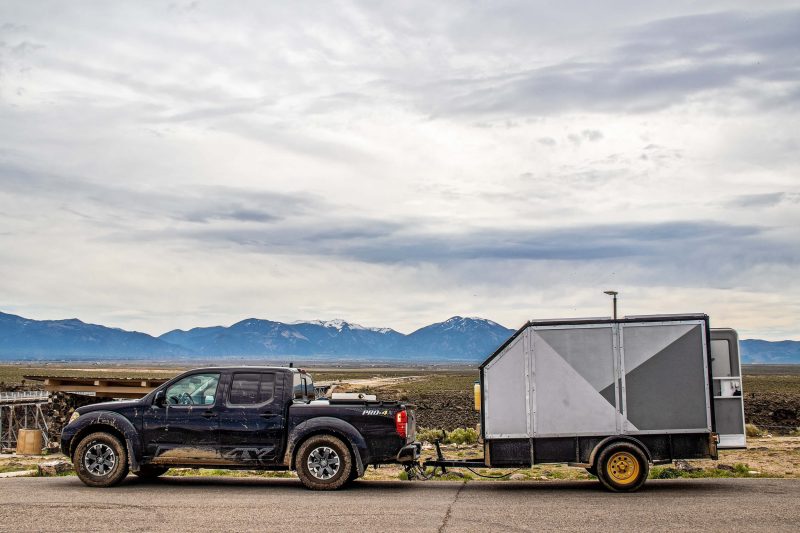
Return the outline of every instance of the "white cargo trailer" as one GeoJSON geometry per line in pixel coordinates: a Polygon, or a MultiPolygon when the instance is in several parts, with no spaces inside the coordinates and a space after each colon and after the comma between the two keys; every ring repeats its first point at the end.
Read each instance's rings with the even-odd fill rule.
{"type": "MultiPolygon", "coordinates": [[[[668,463],[677,459],[717,458],[717,449],[745,447],[744,417],[737,335],[734,330],[710,330],[707,314],[687,314],[598,319],[549,320],[528,321],[480,366],[481,431],[484,444],[484,459],[466,461],[466,466],[523,467],[541,463],[566,463],[585,467],[608,488],[617,491],[637,490],[646,480],[650,464],[668,463]]],[[[465,462],[445,461],[441,458],[428,465],[465,466],[465,462]]]]}

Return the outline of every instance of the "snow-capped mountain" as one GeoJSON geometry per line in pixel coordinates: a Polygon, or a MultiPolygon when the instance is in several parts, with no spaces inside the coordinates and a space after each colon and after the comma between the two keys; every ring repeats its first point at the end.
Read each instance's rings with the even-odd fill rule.
{"type": "MultiPolygon", "coordinates": [[[[492,321],[475,317],[456,316],[444,321],[426,326],[406,335],[389,328],[366,327],[340,319],[300,321],[289,323],[250,318],[228,326],[199,327],[188,330],[173,330],[156,338],[146,334],[86,323],[76,319],[39,321],[0,312],[0,360],[49,359],[138,359],[209,358],[226,356],[280,358],[295,356],[333,360],[354,359],[480,362],[508,338],[514,331],[492,321]]],[[[741,341],[742,359],[744,363],[800,363],[800,341],[771,342],[754,339],[741,341]]]]}
{"type": "Polygon", "coordinates": [[[515,331],[489,320],[475,317],[465,317],[455,316],[443,322],[432,324],[415,331],[406,337],[405,348],[405,354],[413,354],[423,358],[431,356],[446,358],[459,358],[459,354],[475,354],[479,360],[489,355],[515,331]]]}
{"type": "Polygon", "coordinates": [[[403,335],[389,328],[368,328],[339,319],[328,321],[305,321],[284,323],[253,318],[249,318],[227,327],[197,328],[187,331],[175,330],[162,335],[161,339],[186,348],[200,355],[333,355],[348,356],[396,354],[398,344],[403,335]]]}
{"type": "Polygon", "coordinates": [[[513,331],[491,321],[479,318],[465,318],[457,316],[443,322],[430,325],[406,336],[390,328],[366,327],[339,319],[324,321],[318,320],[283,323],[250,318],[226,328],[198,328],[185,332],[177,330],[161,335],[161,339],[187,348],[201,355],[322,355],[394,358],[478,360],[487,355],[507,338],[513,331]]]}
{"type": "Polygon", "coordinates": [[[37,321],[0,313],[0,318],[10,317],[0,321],[0,358],[6,359],[80,357],[100,358],[138,357],[143,359],[181,357],[256,356],[303,356],[335,359],[438,360],[480,361],[511,334],[512,330],[486,319],[454,317],[444,322],[433,324],[407,335],[386,327],[366,327],[340,319],[299,321],[288,323],[252,318],[245,319],[230,326],[199,327],[188,330],[172,330],[155,339],[149,335],[85,324],[77,320],[61,321],[37,321]],[[23,320],[28,325],[27,333],[11,325],[23,320]]]}

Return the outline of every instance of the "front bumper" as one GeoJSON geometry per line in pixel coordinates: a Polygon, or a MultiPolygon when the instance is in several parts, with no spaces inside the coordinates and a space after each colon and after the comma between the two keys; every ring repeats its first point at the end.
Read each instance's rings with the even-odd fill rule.
{"type": "Polygon", "coordinates": [[[395,460],[399,463],[407,463],[416,462],[419,458],[421,451],[421,443],[417,442],[413,442],[404,446],[398,453],[395,460]]]}

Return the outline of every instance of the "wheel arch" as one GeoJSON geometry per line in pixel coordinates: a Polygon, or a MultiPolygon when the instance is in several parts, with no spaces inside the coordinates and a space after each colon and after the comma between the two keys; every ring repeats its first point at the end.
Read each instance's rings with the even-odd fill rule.
{"type": "Polygon", "coordinates": [[[590,453],[588,460],[589,467],[596,467],[596,460],[602,450],[612,444],[621,442],[633,445],[641,450],[649,463],[653,462],[652,456],[647,446],[638,439],[629,435],[616,435],[614,436],[609,436],[597,443],[590,453]]]}
{"type": "Polygon", "coordinates": [[[79,442],[88,435],[95,432],[104,432],[113,435],[120,440],[121,444],[126,448],[129,466],[132,471],[138,471],[141,448],[139,435],[134,426],[129,420],[120,414],[108,411],[96,411],[82,416],[78,419],[79,427],[70,442],[69,451],[69,458],[74,460],[74,453],[79,442]]]}
{"type": "Polygon", "coordinates": [[[357,470],[359,476],[363,475],[365,467],[369,460],[368,448],[365,439],[355,427],[345,421],[329,417],[320,417],[303,422],[293,429],[287,441],[287,449],[283,462],[292,470],[296,470],[296,460],[297,452],[302,444],[310,438],[319,435],[330,435],[338,438],[343,441],[348,448],[357,470]]]}

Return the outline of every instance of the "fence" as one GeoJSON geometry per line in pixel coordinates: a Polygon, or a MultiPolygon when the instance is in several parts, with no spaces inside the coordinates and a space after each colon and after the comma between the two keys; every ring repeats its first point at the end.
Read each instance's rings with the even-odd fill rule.
{"type": "Polygon", "coordinates": [[[48,393],[44,391],[16,391],[14,392],[0,392],[0,451],[4,449],[15,449],[17,444],[17,435],[20,429],[42,429],[44,447],[49,445],[48,425],[41,406],[48,402],[48,393]]]}

